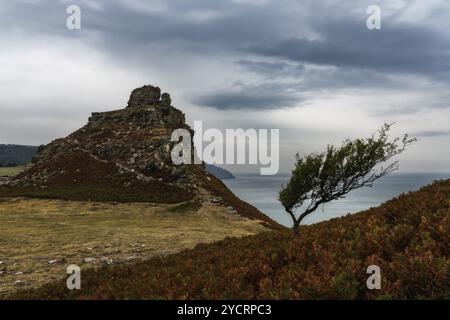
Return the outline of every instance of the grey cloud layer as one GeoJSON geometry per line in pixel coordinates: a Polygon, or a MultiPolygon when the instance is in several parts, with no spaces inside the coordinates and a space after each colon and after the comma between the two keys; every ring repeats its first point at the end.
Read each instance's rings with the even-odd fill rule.
{"type": "MultiPolygon", "coordinates": [[[[233,54],[248,57],[235,62],[249,71],[260,74],[259,85],[266,85],[267,98],[261,97],[256,84],[249,84],[247,89],[237,93],[230,84],[214,95],[209,94],[193,98],[194,102],[221,109],[252,108],[270,109],[293,104],[293,95],[278,91],[270,91],[269,87],[278,90],[266,77],[287,76],[293,78],[288,85],[294,90],[305,91],[351,87],[402,87],[402,82],[395,78],[399,75],[411,74],[425,77],[431,81],[448,82],[450,74],[450,38],[447,32],[450,23],[439,28],[424,25],[398,22],[393,17],[383,17],[383,29],[379,31],[368,30],[365,26],[367,1],[360,1],[353,4],[329,1],[319,3],[312,1],[261,1],[255,5],[245,1],[178,0],[174,1],[74,1],[82,7],[84,31],[79,36],[123,62],[142,64],[152,62],[152,49],[166,46],[167,51],[188,52],[201,55],[208,53],[217,57],[233,54]],[[324,70],[305,70],[303,64],[330,67],[324,70]],[[263,58],[274,59],[277,61],[259,61],[263,58]],[[242,103],[238,101],[238,94],[242,94],[242,103]]],[[[62,16],[69,1],[6,1],[0,14],[7,27],[19,28],[34,34],[52,34],[63,36],[69,31],[62,27],[62,16]]]]}
{"type": "Polygon", "coordinates": [[[246,109],[253,110],[270,109],[276,106],[279,108],[291,107],[297,104],[300,100],[300,98],[291,92],[286,91],[285,87],[275,84],[267,84],[256,86],[250,86],[239,84],[236,89],[225,93],[221,92],[206,94],[198,98],[194,102],[200,105],[221,109],[246,109]]]}
{"type": "MultiPolygon", "coordinates": [[[[14,142],[31,143],[29,136],[40,142],[45,142],[80,126],[89,113],[123,105],[129,90],[148,81],[173,93],[175,105],[185,108],[185,112],[198,112],[191,119],[208,119],[212,125],[219,125],[223,119],[216,119],[218,114],[232,123],[249,127],[284,126],[294,132],[308,128],[303,138],[305,143],[325,144],[340,131],[377,126],[383,121],[395,121],[402,117],[408,129],[429,141],[439,140],[439,150],[450,150],[450,145],[440,145],[447,140],[450,81],[450,7],[449,1],[383,0],[377,1],[382,10],[382,31],[371,31],[366,28],[366,8],[374,1],[298,0],[104,0],[3,0],[0,6],[0,62],[4,63],[0,78],[0,84],[15,90],[16,97],[7,90],[0,91],[0,106],[4,117],[0,118],[0,140],[5,137],[14,142]],[[70,31],[65,28],[66,8],[70,4],[79,4],[82,10],[82,31],[70,31]],[[61,68],[68,67],[67,75],[61,68]]],[[[292,133],[290,139],[289,148],[298,138],[298,134],[292,133]]],[[[450,155],[442,155],[442,159],[448,163],[450,155]]]]}

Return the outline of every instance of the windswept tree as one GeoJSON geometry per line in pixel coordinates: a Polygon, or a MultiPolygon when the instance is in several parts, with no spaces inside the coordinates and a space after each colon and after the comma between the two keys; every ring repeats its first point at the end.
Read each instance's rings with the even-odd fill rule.
{"type": "Polygon", "coordinates": [[[411,138],[406,134],[402,137],[390,139],[388,134],[392,124],[384,124],[384,126],[369,138],[358,139],[354,140],[347,139],[339,146],[328,145],[327,150],[322,153],[314,153],[301,157],[297,154],[295,167],[292,171],[292,175],[288,183],[282,186],[278,198],[293,221],[293,230],[295,234],[299,234],[299,226],[303,219],[318,209],[320,205],[342,198],[353,190],[367,186],[371,187],[376,180],[398,169],[398,161],[389,162],[393,157],[403,152],[407,146],[415,142],[416,138],[411,138]]]}

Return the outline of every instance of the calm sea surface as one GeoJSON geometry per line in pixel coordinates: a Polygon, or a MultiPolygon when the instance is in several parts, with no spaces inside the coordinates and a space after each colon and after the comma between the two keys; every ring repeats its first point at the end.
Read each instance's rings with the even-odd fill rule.
{"type": "MultiPolygon", "coordinates": [[[[356,212],[380,205],[384,202],[405,192],[417,190],[421,187],[431,183],[435,180],[446,179],[450,179],[450,173],[417,174],[403,173],[396,173],[381,179],[375,183],[373,188],[365,188],[356,190],[351,193],[345,198],[326,204],[315,212],[305,219],[303,223],[309,224],[356,212]]],[[[237,175],[236,179],[223,181],[227,186],[240,198],[256,207],[261,211],[280,223],[287,226],[291,226],[292,222],[290,218],[285,212],[283,208],[277,200],[277,194],[281,185],[287,181],[289,177],[286,175],[270,176],[248,175],[237,175]]]]}

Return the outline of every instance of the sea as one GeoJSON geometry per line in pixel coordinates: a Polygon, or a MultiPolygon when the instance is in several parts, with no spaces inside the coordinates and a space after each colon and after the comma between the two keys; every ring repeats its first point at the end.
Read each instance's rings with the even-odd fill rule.
{"type": "MultiPolygon", "coordinates": [[[[394,173],[377,180],[372,188],[368,187],[355,190],[342,199],[337,200],[320,207],[317,211],[305,218],[302,224],[311,224],[353,213],[375,207],[403,193],[417,190],[437,180],[446,179],[450,179],[450,173],[394,173]]],[[[282,184],[287,182],[290,176],[286,174],[282,174],[274,176],[263,176],[251,174],[236,175],[235,179],[224,180],[224,182],[233,192],[238,197],[254,206],[277,222],[286,226],[292,226],[292,220],[284,210],[277,199],[277,194],[280,189],[282,184]]]]}

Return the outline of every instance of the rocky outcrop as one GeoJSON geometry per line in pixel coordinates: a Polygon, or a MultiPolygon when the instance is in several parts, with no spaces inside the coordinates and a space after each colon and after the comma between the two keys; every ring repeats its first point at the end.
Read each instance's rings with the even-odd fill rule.
{"type": "Polygon", "coordinates": [[[229,206],[233,201],[241,214],[263,219],[269,219],[254,208],[240,201],[214,176],[206,172],[203,165],[174,165],[171,160],[171,151],[175,143],[170,140],[173,129],[183,128],[193,132],[185,122],[185,115],[171,105],[170,94],[161,94],[160,87],[146,86],[133,90],[126,108],[114,111],[93,113],[89,119],[87,124],[67,137],[55,140],[45,146],[41,147],[22,173],[7,181],[0,181],[0,196],[32,196],[83,200],[125,202],[151,202],[174,203],[195,199],[205,203],[211,203],[213,198],[221,200],[217,204],[229,206]]]}
{"type": "Polygon", "coordinates": [[[171,99],[169,93],[163,93],[161,96],[161,90],[159,87],[155,87],[150,85],[147,85],[133,90],[130,97],[128,104],[128,108],[132,108],[146,106],[153,106],[157,105],[161,106],[170,107],[171,105],[171,99]]]}
{"type": "Polygon", "coordinates": [[[9,184],[14,187],[25,189],[31,194],[42,193],[43,189],[48,194],[60,194],[63,189],[61,197],[71,197],[77,189],[77,199],[84,199],[108,200],[108,195],[98,198],[101,191],[107,187],[111,192],[111,200],[125,200],[121,195],[132,189],[134,194],[130,194],[126,197],[129,201],[170,202],[184,201],[195,197],[198,192],[193,186],[200,186],[198,175],[185,165],[177,166],[172,163],[170,155],[175,142],[171,142],[171,134],[174,129],[183,128],[192,131],[185,123],[185,114],[170,105],[170,96],[165,94],[162,101],[159,87],[146,86],[133,90],[127,108],[113,111],[92,113],[87,124],[67,137],[55,140],[45,146],[40,147],[36,155],[32,158],[25,171],[6,183],[2,181],[2,185],[9,184]],[[155,195],[148,198],[144,195],[151,192],[155,195]],[[96,192],[92,189],[103,189],[96,192]],[[90,184],[92,187],[88,193],[90,184]]]}
{"type": "Polygon", "coordinates": [[[235,179],[235,176],[230,172],[229,171],[217,166],[209,164],[206,164],[205,167],[206,171],[218,178],[222,180],[235,179]]]}
{"type": "Polygon", "coordinates": [[[10,182],[11,178],[9,177],[4,177],[0,176],[0,186],[5,185],[6,185],[10,182]]]}
{"type": "Polygon", "coordinates": [[[86,125],[66,138],[55,140],[40,151],[31,161],[31,166],[38,165],[53,158],[79,150],[87,152],[92,156],[103,161],[110,161],[122,166],[145,173],[154,168],[161,170],[174,168],[170,158],[170,151],[174,143],[170,141],[171,131],[177,128],[188,128],[185,124],[185,118],[182,112],[174,108],[164,109],[159,106],[147,106],[100,113],[93,113],[86,125]]]}
{"type": "Polygon", "coordinates": [[[171,98],[169,94],[167,93],[163,93],[161,97],[161,105],[164,106],[171,106],[171,98]]]}

